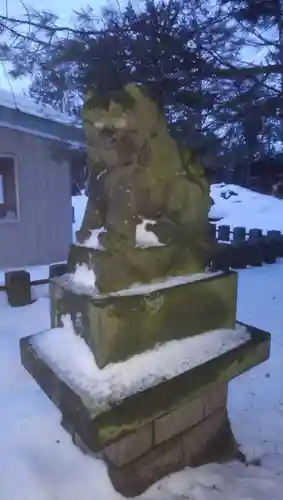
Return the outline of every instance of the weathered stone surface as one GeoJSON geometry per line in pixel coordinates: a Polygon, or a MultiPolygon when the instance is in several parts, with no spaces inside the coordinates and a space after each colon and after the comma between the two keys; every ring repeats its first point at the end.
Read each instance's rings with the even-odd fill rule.
{"type": "Polygon", "coordinates": [[[217,462],[230,459],[235,458],[238,452],[238,447],[232,432],[226,408],[222,408],[186,432],[181,437],[184,461],[186,465],[193,466],[199,466],[210,462],[217,461],[217,462]]]}
{"type": "MultiPolygon", "coordinates": [[[[93,269],[95,274],[95,283],[100,293],[107,294],[120,291],[136,284],[149,284],[155,281],[161,281],[165,278],[192,274],[196,274],[196,268],[193,262],[189,265],[188,260],[187,249],[183,247],[176,249],[176,244],[172,242],[167,244],[166,246],[142,248],[136,247],[129,251],[124,251],[122,255],[105,250],[97,249],[93,249],[86,246],[73,244],[70,247],[68,258],[68,268],[70,273],[74,272],[78,264],[86,264],[89,269],[93,269]],[[176,254],[174,260],[172,260],[172,250],[176,254]],[[113,273],[115,281],[115,288],[113,285],[113,273]],[[113,268],[115,272],[110,272],[113,268]]],[[[198,270],[198,272],[203,272],[204,268],[198,270]]]]}
{"type": "Polygon", "coordinates": [[[60,318],[62,314],[60,311],[60,306],[64,292],[63,287],[59,286],[55,278],[51,279],[50,278],[49,285],[50,311],[50,322],[51,328],[54,328],[58,326],[61,326],[61,323],[60,318]]]}
{"type": "MultiPolygon", "coordinates": [[[[39,384],[41,388],[48,396],[54,404],[58,407],[60,407],[61,401],[60,395],[61,391],[60,389],[61,381],[57,376],[44,361],[35,354],[28,342],[29,341],[25,342],[25,338],[20,340],[21,357],[21,361],[24,366],[33,377],[39,384]]],[[[72,403],[77,403],[76,396],[74,393],[72,403]]]]}
{"type": "MultiPolygon", "coordinates": [[[[267,359],[269,357],[269,353],[267,357],[267,358],[265,358],[266,354],[266,343],[262,342],[263,343],[258,343],[255,347],[255,357],[258,359],[263,359],[261,360],[267,359]]],[[[255,327],[250,327],[250,331],[255,333],[256,334],[257,329],[253,328],[255,327]]]]}
{"type": "Polygon", "coordinates": [[[164,416],[154,421],[154,436],[156,445],[169,440],[173,436],[181,433],[185,430],[204,419],[205,405],[205,395],[195,398],[164,416]]]}
{"type": "Polygon", "coordinates": [[[78,241],[83,244],[93,230],[105,228],[98,236],[99,243],[108,253],[106,264],[103,256],[89,261],[89,267],[95,270],[97,288],[104,293],[109,293],[132,285],[137,282],[149,282],[155,277],[164,278],[168,276],[202,272],[210,262],[214,241],[209,230],[208,213],[211,203],[209,188],[203,169],[192,152],[180,148],[169,134],[166,120],[157,104],[144,87],[136,84],[129,84],[120,89],[103,91],[93,88],[86,96],[82,114],[84,124],[89,170],[89,198],[80,230],[77,234],[78,241]],[[136,250],[136,228],[144,219],[148,221],[149,230],[154,232],[162,246],[157,246],[149,252],[136,250]]]}
{"type": "Polygon", "coordinates": [[[104,409],[95,414],[95,400],[91,404],[91,410],[76,391],[67,385],[58,373],[39,357],[32,347],[32,337],[21,339],[20,345],[22,363],[35,379],[44,391],[59,408],[65,421],[71,424],[70,425],[91,450],[95,452],[133,432],[187,403],[191,399],[201,396],[214,384],[226,383],[231,379],[258,364],[268,358],[270,346],[270,335],[249,326],[251,334],[251,340],[202,365],[192,369],[181,375],[125,399],[108,410],[104,409]]]}
{"type": "Polygon", "coordinates": [[[209,415],[215,413],[218,409],[222,408],[226,408],[228,392],[228,386],[227,382],[222,384],[217,384],[213,386],[206,392],[205,397],[205,415],[209,415]]]}
{"type": "Polygon", "coordinates": [[[128,463],[141,456],[153,447],[153,426],[149,424],[126,436],[119,441],[115,442],[103,449],[103,453],[109,461],[115,466],[120,467],[128,463]]]}
{"type": "Polygon", "coordinates": [[[111,362],[115,362],[126,359],[133,355],[154,347],[158,343],[198,334],[210,330],[222,328],[234,328],[236,317],[237,273],[208,274],[207,277],[185,283],[168,285],[150,292],[128,295],[113,295],[107,296],[91,295],[75,289],[70,279],[65,276],[54,279],[51,284],[52,318],[52,326],[61,325],[61,315],[70,314],[77,334],[83,337],[91,349],[100,368],[111,362]]]}
{"type": "Polygon", "coordinates": [[[180,470],[183,466],[183,458],[181,442],[179,437],[159,446],[127,466],[120,468],[115,467],[108,463],[108,473],[115,489],[123,495],[130,497],[139,495],[145,491],[149,486],[168,474],[180,470]]]}
{"type": "Polygon", "coordinates": [[[226,409],[222,408],[184,433],[174,437],[168,441],[161,444],[131,463],[121,468],[115,467],[110,463],[108,467],[109,476],[116,490],[126,496],[135,496],[141,494],[152,484],[169,474],[188,466],[198,466],[212,461],[219,462],[234,459],[240,457],[240,453],[231,428],[226,409]]]}
{"type": "Polygon", "coordinates": [[[61,379],[56,372],[37,355],[30,343],[28,337],[20,339],[20,347],[21,361],[24,366],[36,381],[44,392],[59,409],[61,411],[63,426],[73,435],[77,434],[82,441],[87,445],[90,450],[96,452],[100,449],[96,435],[96,428],[92,424],[92,417],[88,409],[81,400],[80,396],[61,379]]]}

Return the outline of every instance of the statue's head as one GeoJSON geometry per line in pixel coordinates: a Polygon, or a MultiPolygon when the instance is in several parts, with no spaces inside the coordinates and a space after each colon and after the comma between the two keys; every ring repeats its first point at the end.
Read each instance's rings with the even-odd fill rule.
{"type": "Polygon", "coordinates": [[[131,164],[135,161],[136,156],[146,140],[158,132],[162,128],[162,124],[166,129],[166,123],[159,109],[158,104],[154,101],[145,87],[137,84],[128,84],[122,88],[115,90],[110,90],[102,93],[94,90],[87,93],[85,99],[85,104],[82,113],[87,144],[89,150],[89,154],[98,161],[102,161],[112,168],[116,166],[131,164]]]}

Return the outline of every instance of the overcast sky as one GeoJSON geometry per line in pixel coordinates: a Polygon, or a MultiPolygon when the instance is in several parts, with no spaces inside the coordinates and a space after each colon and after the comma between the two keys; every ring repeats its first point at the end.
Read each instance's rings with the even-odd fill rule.
{"type": "MultiPolygon", "coordinates": [[[[69,20],[73,10],[79,10],[89,4],[90,5],[99,11],[100,6],[108,2],[103,0],[30,0],[25,0],[25,4],[33,7],[39,10],[47,10],[55,12],[61,19],[62,23],[67,24],[69,20]]],[[[6,15],[6,3],[8,9],[7,16],[14,17],[22,17],[24,10],[20,0],[0,0],[0,11],[2,15],[6,15]]],[[[0,65],[0,88],[4,88],[11,91],[10,87],[12,84],[14,92],[18,93],[19,92],[26,88],[26,82],[22,82],[8,79],[2,67],[0,65]]]]}
{"type": "MultiPolygon", "coordinates": [[[[79,10],[89,5],[96,8],[98,12],[101,6],[107,3],[108,0],[28,0],[23,0],[26,5],[32,6],[38,10],[42,10],[46,9],[55,12],[60,18],[60,22],[67,25],[74,10],[79,10]]],[[[7,73],[0,64],[0,88],[4,88],[11,91],[11,86],[14,93],[21,93],[22,91],[27,89],[28,80],[26,79],[23,81],[8,79],[7,77],[7,73]]],[[[21,17],[24,13],[24,9],[21,0],[0,0],[0,13],[12,17],[21,17]]],[[[260,62],[263,58],[265,50],[255,51],[248,49],[245,53],[245,60],[251,62],[260,62]]],[[[119,0],[120,5],[121,4],[125,3],[125,0],[119,0]]],[[[112,0],[113,3],[118,0],[112,0]]]]}

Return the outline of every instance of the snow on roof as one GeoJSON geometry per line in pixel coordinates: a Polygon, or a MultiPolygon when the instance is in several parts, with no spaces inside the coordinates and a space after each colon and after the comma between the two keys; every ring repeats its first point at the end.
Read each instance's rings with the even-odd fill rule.
{"type": "Polygon", "coordinates": [[[22,112],[30,115],[38,117],[55,122],[61,123],[66,125],[71,124],[75,125],[74,117],[68,115],[57,110],[51,106],[40,103],[37,103],[28,97],[23,95],[13,93],[6,90],[7,89],[0,88],[0,106],[12,109],[17,109],[22,112]]]}

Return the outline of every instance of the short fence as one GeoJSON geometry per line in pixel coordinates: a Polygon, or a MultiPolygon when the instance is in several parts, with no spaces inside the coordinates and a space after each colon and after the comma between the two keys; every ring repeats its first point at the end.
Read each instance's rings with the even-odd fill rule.
{"type": "MultiPolygon", "coordinates": [[[[232,229],[227,225],[223,225],[217,226],[211,225],[211,229],[216,242],[214,255],[212,256],[211,265],[213,271],[221,270],[225,272],[231,269],[244,269],[249,266],[258,267],[264,264],[271,264],[275,263],[277,259],[283,257],[283,236],[280,231],[269,231],[264,236],[262,230],[254,228],[248,231],[243,227],[235,227],[232,229]]],[[[51,278],[62,275],[68,272],[68,268],[66,263],[54,264],[49,267],[49,274],[48,278],[41,280],[31,281],[30,273],[24,270],[6,272],[4,286],[0,286],[0,290],[6,291],[9,304],[14,307],[26,305],[32,302],[31,290],[32,286],[48,284],[51,278]]]]}
{"type": "Polygon", "coordinates": [[[30,272],[23,270],[11,271],[5,273],[5,282],[3,286],[0,286],[0,290],[6,291],[7,296],[9,304],[13,307],[17,307],[27,305],[32,303],[32,286],[44,285],[49,283],[50,279],[54,277],[64,275],[68,270],[67,263],[61,263],[57,264],[49,265],[49,273],[48,278],[39,280],[31,281],[30,272]]]}
{"type": "Polygon", "coordinates": [[[226,225],[220,225],[217,229],[214,225],[212,229],[217,243],[215,253],[212,260],[212,265],[213,269],[226,271],[230,268],[237,269],[243,269],[249,266],[257,267],[266,264],[271,264],[275,263],[277,259],[283,257],[283,236],[280,231],[275,230],[269,231],[264,235],[261,229],[254,228],[248,231],[243,227],[235,227],[231,230],[230,226],[226,225]]]}

